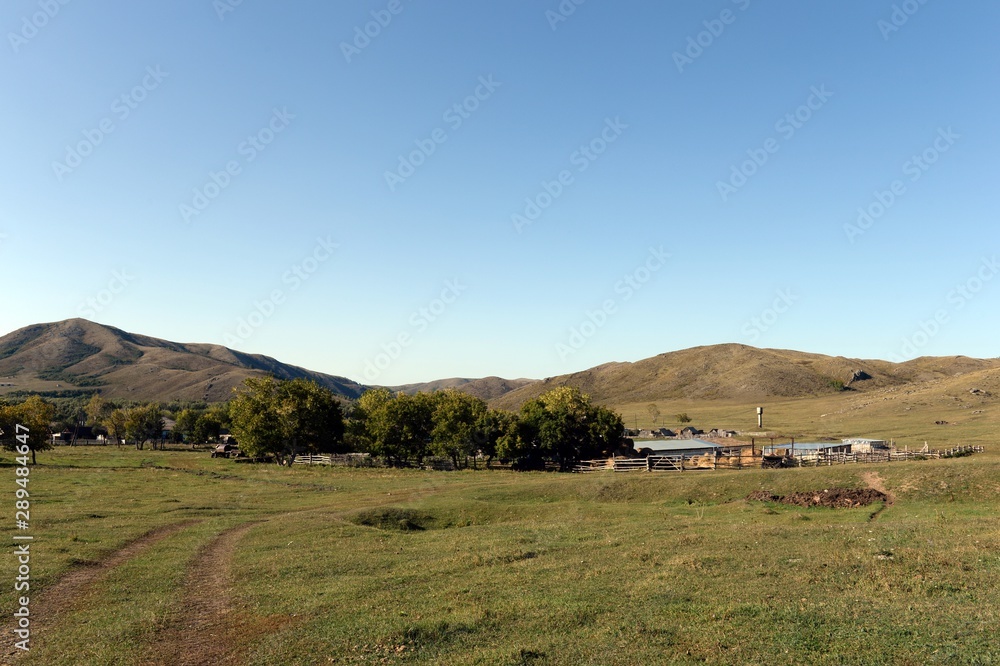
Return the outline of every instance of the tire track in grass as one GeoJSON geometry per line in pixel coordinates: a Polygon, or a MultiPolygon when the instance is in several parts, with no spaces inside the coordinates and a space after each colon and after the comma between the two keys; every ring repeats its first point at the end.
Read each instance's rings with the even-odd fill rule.
{"type": "MultiPolygon", "coordinates": [[[[276,616],[253,618],[235,612],[230,591],[233,583],[232,563],[235,552],[246,533],[267,520],[254,520],[225,530],[200,549],[189,565],[182,595],[182,607],[168,618],[166,626],[151,640],[150,655],[144,663],[151,666],[238,666],[246,661],[247,652],[264,637],[295,621],[292,617],[276,616]]],[[[380,507],[427,494],[424,490],[406,493],[372,506],[380,507]]],[[[279,514],[278,518],[301,515],[319,511],[327,511],[332,507],[313,507],[308,509],[279,514]]],[[[356,511],[356,507],[348,510],[340,509],[335,517],[344,522],[346,514],[356,511]]]]}
{"type": "MultiPolygon", "coordinates": [[[[36,598],[32,598],[31,614],[32,618],[32,641],[44,636],[48,629],[56,624],[62,614],[77,607],[80,599],[113,569],[138,556],[158,542],[184,529],[202,521],[198,520],[189,520],[153,529],[127,544],[96,563],[73,567],[51,586],[41,591],[36,598]]],[[[9,661],[24,653],[15,647],[14,622],[6,621],[0,627],[0,653],[9,661]]]]}
{"type": "Polygon", "coordinates": [[[232,559],[240,542],[248,531],[263,521],[251,521],[223,531],[201,549],[188,566],[182,597],[182,608],[170,617],[167,624],[152,641],[152,648],[155,652],[146,663],[159,666],[233,665],[243,663],[244,652],[249,642],[257,640],[262,635],[274,631],[279,627],[255,627],[256,623],[234,612],[230,591],[232,580],[232,559]]]}

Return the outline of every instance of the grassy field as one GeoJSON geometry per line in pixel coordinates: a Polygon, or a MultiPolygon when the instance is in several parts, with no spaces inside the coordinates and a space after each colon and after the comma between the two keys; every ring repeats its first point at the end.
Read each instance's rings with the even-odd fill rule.
{"type": "MultiPolygon", "coordinates": [[[[250,466],[191,452],[61,448],[41,454],[31,473],[34,634],[31,652],[12,662],[43,665],[182,663],[170,650],[196,661],[206,650],[239,655],[233,663],[260,664],[1000,664],[995,632],[1000,611],[1000,458],[993,452],[957,459],[785,470],[573,475],[250,466]],[[879,483],[894,496],[891,505],[849,509],[802,508],[746,502],[745,495],[759,489],[783,493],[879,483]],[[109,560],[122,547],[166,525],[173,526],[132,556],[109,560]],[[53,586],[69,572],[93,572],[88,584],[66,593],[53,586]],[[213,613],[223,618],[208,640],[193,622],[213,613]],[[214,549],[226,537],[232,550],[214,549]]],[[[4,584],[0,600],[6,618],[14,607],[12,584],[4,584]]],[[[0,472],[12,492],[15,478],[8,453],[0,472]]],[[[17,564],[9,556],[4,569],[12,582],[17,564]]]]}
{"type": "MultiPolygon", "coordinates": [[[[921,448],[926,441],[932,449],[943,449],[966,444],[990,445],[1000,426],[1000,386],[992,383],[982,385],[989,395],[972,395],[969,390],[981,383],[958,377],[947,381],[937,381],[910,388],[892,388],[869,392],[844,391],[824,396],[762,401],[760,405],[765,407],[764,429],[788,437],[814,441],[820,438],[869,437],[896,441],[900,447],[921,448]]],[[[655,426],[676,429],[684,426],[675,419],[675,414],[688,413],[693,425],[701,429],[720,428],[740,431],[757,430],[756,404],[731,401],[677,400],[655,402],[661,415],[655,426]]],[[[621,414],[628,428],[654,426],[648,410],[649,402],[608,405],[621,414]]]]}

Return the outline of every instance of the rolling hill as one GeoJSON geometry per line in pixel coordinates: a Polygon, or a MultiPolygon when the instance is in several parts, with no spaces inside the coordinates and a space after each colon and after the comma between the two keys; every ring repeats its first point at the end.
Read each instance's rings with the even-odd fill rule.
{"type": "Polygon", "coordinates": [[[421,392],[432,392],[447,389],[455,389],[487,401],[495,400],[512,391],[536,382],[538,380],[522,379],[510,380],[492,376],[478,379],[452,378],[423,383],[419,383],[390,387],[394,391],[410,394],[421,392]]]}
{"type": "Polygon", "coordinates": [[[83,319],[71,319],[66,321],[28,326],[0,338],[0,376],[7,389],[47,390],[97,386],[106,397],[140,400],[188,400],[214,402],[230,399],[232,389],[249,376],[271,374],[281,379],[308,378],[346,398],[356,398],[364,390],[362,386],[348,379],[315,372],[283,363],[267,356],[242,353],[222,346],[210,344],[183,344],[131,333],[83,319]]]}
{"type": "Polygon", "coordinates": [[[843,385],[850,392],[866,392],[934,381],[961,374],[1000,369],[1000,360],[987,360],[962,357],[923,357],[899,364],[878,360],[852,359],[785,350],[763,349],[737,344],[698,347],[667,353],[632,363],[608,363],[580,372],[550,378],[521,387],[494,400],[494,406],[513,409],[552,388],[573,385],[600,403],[616,405],[667,400],[731,401],[748,402],[770,399],[813,397],[841,393],[843,385]]]}
{"type": "MultiPolygon", "coordinates": [[[[755,426],[752,405],[768,405],[768,422],[791,433],[853,434],[868,432],[925,437],[944,434],[937,421],[961,427],[945,429],[956,438],[988,437],[1000,419],[1000,359],[976,359],[965,357],[922,357],[901,364],[730,344],[685,349],[634,362],[608,363],[581,372],[539,380],[491,378],[454,378],[388,388],[409,393],[455,388],[486,400],[494,407],[516,410],[526,401],[558,386],[573,386],[626,416],[629,425],[654,425],[646,415],[649,403],[655,403],[664,415],[689,411],[701,426],[743,429],[755,426]]],[[[228,400],[234,387],[250,376],[269,374],[282,378],[309,378],[350,400],[368,388],[345,378],[293,366],[263,355],[247,354],[213,344],[183,344],[131,333],[78,318],[66,321],[28,326],[0,338],[0,391],[65,391],[77,388],[98,388],[105,397],[155,401],[186,400],[213,402],[228,400]]]]}

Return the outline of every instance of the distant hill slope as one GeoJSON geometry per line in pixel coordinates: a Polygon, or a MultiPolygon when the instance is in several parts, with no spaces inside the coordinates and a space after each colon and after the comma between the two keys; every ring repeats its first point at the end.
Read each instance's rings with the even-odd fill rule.
{"type": "Polygon", "coordinates": [[[28,326],[0,338],[0,376],[13,376],[15,385],[31,379],[59,380],[67,385],[100,387],[103,396],[141,400],[186,400],[223,401],[230,398],[232,389],[248,377],[268,373],[282,379],[305,378],[313,380],[344,397],[355,398],[361,394],[364,387],[348,379],[324,374],[285,364],[267,356],[241,353],[222,346],[209,344],[182,344],[131,333],[82,319],[71,319],[66,321],[28,326]]]}
{"type": "MultiPolygon", "coordinates": [[[[683,349],[631,363],[608,363],[581,372],[540,380],[487,378],[475,379],[455,378],[389,388],[408,393],[454,388],[487,400],[494,408],[517,409],[526,401],[558,386],[575,386],[602,404],[615,406],[678,400],[755,402],[763,400],[844,395],[875,397],[898,388],[903,395],[934,386],[936,392],[955,382],[955,392],[970,382],[983,384],[981,389],[1000,394],[1000,359],[976,359],[965,357],[923,357],[899,364],[774,349],[760,349],[736,343],[683,349]],[[840,394],[840,383],[853,390],[840,394]]],[[[346,398],[356,398],[367,388],[348,379],[289,365],[263,355],[247,354],[213,344],[183,344],[135,334],[81,319],[28,326],[0,338],[0,383],[15,385],[2,390],[50,390],[54,388],[99,387],[104,396],[140,400],[184,400],[225,401],[246,377],[268,373],[283,379],[309,378],[346,398]]]]}
{"type": "Polygon", "coordinates": [[[423,383],[410,384],[388,388],[394,391],[400,391],[407,394],[413,394],[419,392],[430,392],[452,388],[487,401],[496,399],[510,392],[537,381],[528,379],[517,379],[511,380],[493,376],[479,379],[452,378],[423,383]]]}
{"type": "Polygon", "coordinates": [[[619,404],[678,399],[751,401],[766,398],[788,398],[814,396],[839,392],[837,381],[859,392],[943,379],[954,375],[1000,368],[1000,360],[985,360],[962,357],[925,357],[899,364],[878,360],[851,359],[784,350],[760,349],[735,343],[694,348],[665,354],[631,363],[609,363],[580,372],[551,378],[525,386],[493,400],[493,406],[515,409],[528,400],[558,386],[573,386],[590,395],[595,401],[605,404],[619,404]]]}

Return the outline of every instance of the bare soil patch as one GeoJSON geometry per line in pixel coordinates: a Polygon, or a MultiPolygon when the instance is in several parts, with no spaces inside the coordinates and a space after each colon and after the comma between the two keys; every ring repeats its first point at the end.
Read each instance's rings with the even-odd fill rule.
{"type": "MultiPolygon", "coordinates": [[[[56,624],[59,615],[77,607],[90,589],[112,569],[137,556],[156,543],[199,521],[189,520],[153,529],[98,562],[81,565],[72,569],[54,584],[40,593],[36,598],[32,594],[32,636],[43,637],[48,628],[56,624]]],[[[0,653],[9,660],[24,652],[15,648],[14,623],[7,621],[0,628],[0,653]]]]}
{"type": "Polygon", "coordinates": [[[887,494],[873,488],[854,489],[850,488],[832,488],[816,491],[794,493],[784,496],[773,494],[767,491],[756,491],[747,496],[747,501],[773,502],[803,507],[856,508],[870,505],[876,502],[885,502],[889,499],[887,494]]]}
{"type": "Polygon", "coordinates": [[[883,505],[874,511],[869,517],[869,521],[875,521],[883,511],[894,503],[895,499],[894,494],[889,491],[885,485],[884,481],[879,473],[875,471],[871,471],[862,474],[862,478],[869,487],[885,494],[887,498],[883,505]]]}

